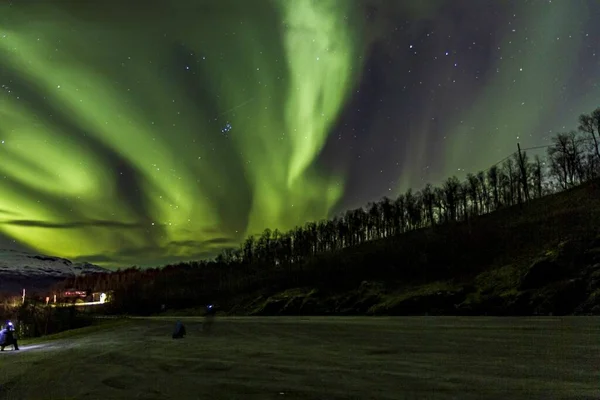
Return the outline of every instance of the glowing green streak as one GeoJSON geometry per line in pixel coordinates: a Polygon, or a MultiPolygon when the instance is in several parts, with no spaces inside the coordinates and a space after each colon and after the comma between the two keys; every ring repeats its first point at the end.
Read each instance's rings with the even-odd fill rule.
{"type": "Polygon", "coordinates": [[[288,26],[285,32],[285,46],[290,74],[289,95],[286,107],[286,121],[287,129],[292,135],[293,146],[296,150],[292,155],[287,183],[292,184],[312,162],[315,156],[321,149],[326,139],[328,131],[334,121],[348,91],[352,74],[352,65],[356,57],[351,35],[345,27],[346,21],[339,17],[349,14],[351,2],[325,1],[279,0],[288,26]]]}
{"type": "MultiPolygon", "coordinates": [[[[280,171],[284,173],[270,189],[258,191],[256,200],[257,212],[253,213],[250,227],[255,231],[264,227],[264,221],[272,221],[274,227],[285,227],[302,223],[303,216],[312,214],[313,218],[323,218],[341,195],[343,188],[339,181],[337,185],[319,181],[316,175],[307,171],[325,143],[329,130],[337,117],[360,65],[354,66],[361,46],[348,27],[348,16],[352,15],[351,2],[332,0],[319,1],[287,0],[277,0],[285,22],[283,46],[285,50],[288,72],[287,94],[284,109],[285,118],[281,124],[281,143],[285,143],[287,149],[278,153],[290,156],[271,164],[271,172],[280,171]],[[312,210],[316,205],[295,201],[307,197],[313,199],[322,198],[324,208],[312,210]],[[281,188],[287,188],[287,193],[276,193],[281,188]],[[276,204],[272,199],[282,199],[284,203],[276,204]],[[282,225],[277,222],[288,220],[287,224],[282,225]]],[[[269,171],[263,171],[260,176],[270,176],[269,171]]]]}
{"type": "MultiPolygon", "coordinates": [[[[71,258],[90,255],[104,255],[115,264],[154,263],[215,253],[222,246],[268,227],[286,229],[306,221],[326,217],[343,190],[342,181],[319,171],[314,162],[360,68],[355,65],[363,45],[355,43],[350,27],[358,26],[343,19],[353,14],[348,1],[280,1],[255,3],[235,14],[224,5],[215,15],[175,6],[179,19],[164,23],[169,36],[152,35],[158,29],[153,21],[136,29],[98,26],[42,6],[34,6],[48,20],[25,24],[27,13],[17,14],[16,9],[0,8],[0,15],[11,15],[12,24],[0,22],[0,65],[36,91],[49,110],[43,110],[23,95],[0,93],[0,137],[6,142],[0,148],[0,176],[8,177],[0,192],[0,209],[14,213],[13,219],[47,223],[91,222],[93,226],[41,227],[6,224],[0,218],[0,231],[39,251],[71,258]],[[186,84],[177,79],[184,73],[164,73],[176,43],[182,43],[197,62],[190,65],[197,75],[188,75],[186,84]],[[137,186],[138,202],[126,197],[127,188],[116,181],[120,174],[129,174],[137,186]],[[110,228],[94,225],[93,221],[114,221],[132,226],[110,228]],[[209,107],[199,106],[190,84],[205,92],[202,101],[209,107]],[[219,134],[226,121],[234,127],[228,138],[219,134]]],[[[201,3],[214,8],[214,2],[201,3]]]]}
{"type": "MultiPolygon", "coordinates": [[[[149,198],[155,199],[153,214],[156,220],[168,227],[183,225],[193,206],[202,208],[202,197],[195,198],[184,182],[190,182],[193,178],[180,169],[178,175],[158,173],[162,167],[167,171],[173,171],[176,166],[174,154],[163,152],[157,158],[161,161],[151,162],[157,147],[167,147],[165,141],[161,141],[160,133],[143,123],[140,115],[111,89],[110,83],[98,78],[81,66],[69,68],[69,65],[77,65],[77,59],[63,59],[66,63],[48,62],[52,57],[52,50],[47,46],[28,45],[32,42],[18,35],[10,34],[9,45],[20,50],[13,59],[15,68],[36,77],[36,81],[49,100],[62,105],[76,115],[78,124],[96,133],[97,138],[136,166],[152,184],[145,188],[149,198]],[[173,212],[173,204],[177,204],[177,212],[173,212]]],[[[115,204],[118,200],[112,182],[96,180],[95,184],[81,171],[92,171],[101,177],[103,168],[111,168],[97,164],[82,170],[80,166],[93,160],[93,149],[76,163],[69,162],[69,157],[78,156],[78,149],[54,138],[62,136],[59,131],[50,132],[48,138],[43,126],[35,130],[31,142],[27,146],[9,147],[14,153],[19,154],[18,150],[24,150],[20,155],[31,164],[43,162],[46,168],[53,168],[56,176],[63,179],[51,181],[30,179],[28,183],[30,187],[51,186],[46,191],[74,196],[83,202],[79,205],[86,208],[85,219],[102,219],[132,222],[135,210],[116,214],[122,207],[107,207],[98,215],[90,215],[87,207],[115,204]],[[108,198],[102,199],[104,193],[108,198]]],[[[40,237],[30,234],[15,236],[15,231],[27,233],[27,228],[8,228],[6,232],[34,247],[47,252],[59,252],[63,255],[73,257],[79,254],[92,254],[98,251],[110,251],[113,243],[104,248],[97,248],[102,242],[97,241],[86,232],[79,236],[90,239],[79,247],[69,246],[61,247],[56,245],[56,241],[68,243],[74,232],[65,230],[40,237]],[[48,244],[40,248],[40,242],[48,244]]],[[[22,130],[27,122],[23,119],[12,128],[17,145],[28,134],[22,130]]],[[[53,218],[31,215],[30,210],[26,210],[27,219],[46,221],[70,220],[68,215],[57,215],[53,218]]],[[[12,176],[22,177],[22,171],[17,164],[5,164],[4,168],[12,169],[12,176]]],[[[184,240],[176,229],[166,229],[172,240],[184,240]]],[[[208,212],[203,216],[203,223],[214,224],[213,215],[208,212]]],[[[9,210],[13,204],[3,204],[9,210]]],[[[30,113],[31,120],[36,117],[30,113]]]]}

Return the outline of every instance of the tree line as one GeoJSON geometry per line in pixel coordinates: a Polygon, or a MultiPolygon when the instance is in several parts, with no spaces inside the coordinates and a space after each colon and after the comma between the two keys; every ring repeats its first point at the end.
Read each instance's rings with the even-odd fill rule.
{"type": "Polygon", "coordinates": [[[310,222],[285,232],[267,229],[260,235],[248,237],[238,248],[226,249],[213,260],[177,264],[159,268],[142,270],[134,267],[109,274],[81,276],[69,279],[58,287],[85,287],[97,290],[114,290],[115,308],[135,308],[135,304],[155,309],[166,303],[170,306],[181,307],[213,298],[224,291],[235,292],[252,289],[252,285],[258,285],[264,275],[281,275],[306,268],[307,262],[318,255],[335,253],[347,247],[360,245],[367,242],[392,237],[423,228],[440,226],[464,221],[505,208],[522,204],[541,197],[571,188],[598,177],[600,172],[600,150],[598,146],[600,131],[600,107],[592,112],[579,117],[578,129],[556,134],[546,147],[546,157],[531,156],[519,147],[516,152],[487,170],[468,174],[462,183],[456,176],[450,177],[437,187],[427,183],[421,190],[408,190],[394,199],[384,197],[379,201],[346,212],[327,220],[310,222]]]}

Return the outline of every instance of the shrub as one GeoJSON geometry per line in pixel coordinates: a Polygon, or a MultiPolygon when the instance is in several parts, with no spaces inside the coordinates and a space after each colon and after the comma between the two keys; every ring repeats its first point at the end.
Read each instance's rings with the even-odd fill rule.
{"type": "Polygon", "coordinates": [[[84,327],[92,324],[92,318],[79,312],[75,307],[55,307],[33,303],[26,303],[18,307],[14,307],[3,305],[0,309],[0,316],[2,322],[8,320],[13,321],[18,336],[22,338],[32,338],[62,332],[68,330],[84,327]]]}

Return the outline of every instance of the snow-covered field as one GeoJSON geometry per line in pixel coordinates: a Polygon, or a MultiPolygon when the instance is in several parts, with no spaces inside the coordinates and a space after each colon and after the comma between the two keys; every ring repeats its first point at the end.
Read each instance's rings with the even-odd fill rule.
{"type": "Polygon", "coordinates": [[[402,318],[295,318],[291,317],[251,318],[218,318],[210,334],[202,333],[200,318],[183,318],[189,335],[181,341],[169,338],[176,320],[162,318],[129,320],[124,325],[81,336],[49,342],[22,343],[22,351],[0,353],[0,399],[320,399],[600,399],[600,319],[591,317],[546,318],[428,317],[402,318]]]}

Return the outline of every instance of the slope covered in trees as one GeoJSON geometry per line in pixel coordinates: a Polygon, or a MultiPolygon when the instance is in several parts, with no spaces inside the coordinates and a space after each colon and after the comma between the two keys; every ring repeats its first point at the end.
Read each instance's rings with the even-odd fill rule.
{"type": "MultiPolygon", "coordinates": [[[[485,290],[493,292],[501,286],[505,297],[521,296],[520,283],[529,272],[533,258],[543,254],[550,268],[563,271],[556,278],[562,278],[596,259],[576,260],[573,247],[583,254],[594,247],[600,219],[598,181],[600,162],[598,143],[600,132],[600,109],[580,117],[578,131],[557,134],[546,148],[547,156],[530,158],[525,148],[485,171],[468,175],[464,182],[451,176],[439,188],[428,184],[420,191],[410,190],[394,199],[387,198],[325,221],[311,222],[287,232],[265,230],[259,237],[249,237],[239,248],[226,250],[214,260],[171,265],[161,269],[140,270],[135,268],[104,275],[71,279],[62,285],[115,291],[114,311],[122,312],[155,312],[164,305],[168,308],[185,308],[217,299],[224,308],[253,313],[282,313],[391,312],[392,305],[408,293],[447,292],[450,297],[432,309],[443,309],[449,304],[461,313],[478,307],[459,306],[487,294],[478,292],[486,279],[499,280],[496,286],[485,290]],[[497,270],[500,277],[492,278],[497,270]]],[[[412,308],[426,312],[433,307],[420,305],[412,308]]],[[[493,312],[484,308],[478,312],[493,312]]]]}

